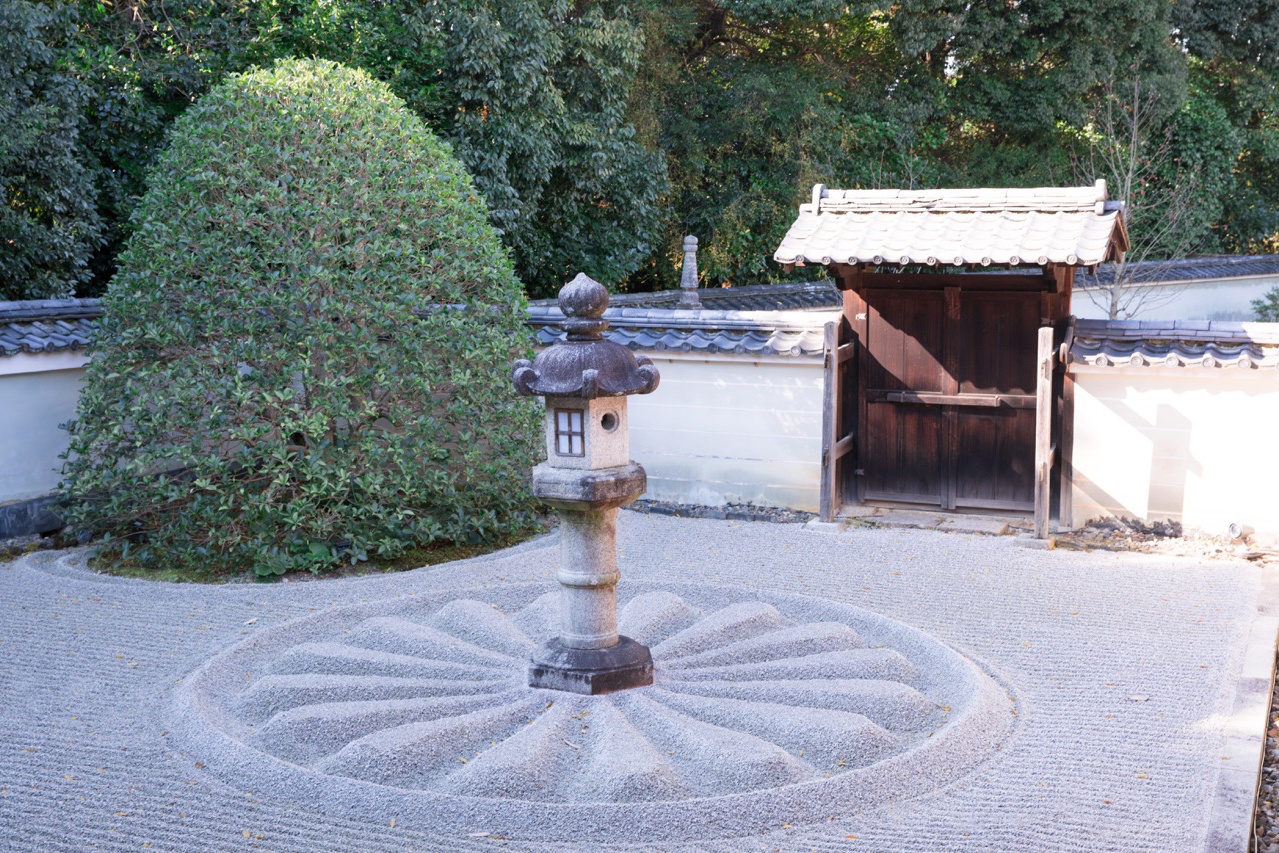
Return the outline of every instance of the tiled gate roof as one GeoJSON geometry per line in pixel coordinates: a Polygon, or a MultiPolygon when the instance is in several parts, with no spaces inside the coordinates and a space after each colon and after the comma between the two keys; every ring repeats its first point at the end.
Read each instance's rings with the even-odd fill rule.
{"type": "Polygon", "coordinates": [[[800,205],[798,216],[773,256],[781,264],[843,264],[955,266],[978,267],[993,264],[1015,266],[1058,264],[1090,266],[1120,257],[1128,246],[1119,203],[1107,200],[1104,180],[1090,187],[1006,189],[886,190],[832,190],[818,183],[813,189],[812,202],[800,205]]]}

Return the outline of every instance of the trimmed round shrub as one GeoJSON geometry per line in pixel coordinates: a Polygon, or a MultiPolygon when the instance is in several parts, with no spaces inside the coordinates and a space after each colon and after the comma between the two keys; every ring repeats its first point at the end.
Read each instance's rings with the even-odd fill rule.
{"type": "Polygon", "coordinates": [[[508,364],[529,346],[522,289],[469,177],[450,150],[381,83],[359,71],[326,62],[290,60],[228,79],[177,120],[133,219],[134,228],[110,285],[63,475],[71,525],[106,535],[106,555],[149,567],[276,574],[394,555],[434,540],[474,542],[530,524],[529,468],[538,433],[536,406],[513,395],[508,364]]]}

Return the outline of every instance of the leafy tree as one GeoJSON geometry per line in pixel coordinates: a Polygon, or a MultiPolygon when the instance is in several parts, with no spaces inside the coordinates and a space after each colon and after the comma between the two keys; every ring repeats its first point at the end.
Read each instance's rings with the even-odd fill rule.
{"type": "Polygon", "coordinates": [[[21,0],[0,4],[0,117],[0,268],[0,299],[12,299],[67,296],[90,277],[88,256],[102,242],[102,225],[97,210],[97,194],[81,137],[82,110],[87,94],[75,78],[59,66],[57,54],[49,43],[65,33],[69,25],[59,22],[55,11],[21,0]]]}
{"type": "Polygon", "coordinates": [[[537,433],[535,409],[514,397],[505,368],[525,337],[523,296],[508,259],[467,174],[451,153],[385,86],[366,75],[328,62],[288,60],[220,83],[175,122],[167,149],[155,163],[109,291],[64,471],[70,523],[109,533],[108,553],[146,566],[278,574],[291,569],[317,570],[443,538],[464,542],[528,523],[525,479],[537,433]]]}
{"type": "Polygon", "coordinates": [[[644,138],[667,153],[671,179],[661,252],[627,283],[629,287],[673,286],[678,276],[680,235],[693,232],[701,238],[704,281],[710,285],[784,278],[769,257],[814,182],[853,187],[1006,186],[1063,183],[1071,180],[1071,129],[1081,128],[1114,68],[1130,68],[1151,85],[1161,126],[1178,113],[1186,96],[1185,57],[1172,39],[1168,0],[1109,1],[1055,0],[1036,4],[978,3],[929,0],[848,4],[821,0],[720,0],[650,6],[647,51],[632,114],[644,138]]]}
{"type": "Polygon", "coordinates": [[[1008,143],[1050,134],[1058,121],[1078,122],[1084,115],[1096,85],[1111,76],[1116,68],[1129,68],[1165,96],[1164,114],[1173,113],[1180,99],[1181,55],[1169,37],[1171,4],[1166,0],[1052,0],[1037,3],[963,2],[957,0],[906,0],[892,12],[892,27],[903,49],[925,64],[934,79],[946,81],[948,111],[972,123],[989,126],[1008,143]]]}
{"type": "Polygon", "coordinates": [[[611,0],[582,5],[557,0],[468,0],[439,6],[443,30],[448,33],[446,60],[446,102],[454,109],[449,134],[473,174],[513,252],[520,275],[532,295],[548,296],[579,269],[605,281],[617,281],[634,270],[652,252],[657,223],[657,201],[666,181],[662,160],[639,143],[626,118],[628,96],[642,53],[643,33],[626,3],[611,0]]]}
{"type": "Polygon", "coordinates": [[[448,139],[472,173],[530,291],[545,296],[580,268],[611,282],[629,273],[651,252],[664,176],[662,159],[639,144],[625,119],[627,101],[644,39],[635,19],[620,1],[575,5],[562,0],[469,0],[457,3],[421,3],[416,0],[269,0],[245,4],[239,0],[168,0],[163,4],[81,0],[83,22],[73,58],[94,94],[92,148],[105,198],[104,218],[115,226],[98,268],[105,280],[132,205],[144,188],[141,179],[171,120],[227,75],[289,55],[322,58],[362,68],[387,83],[422,119],[448,139]]]}
{"type": "Polygon", "coordinates": [[[924,184],[934,179],[933,151],[942,137],[942,128],[928,126],[934,84],[900,49],[882,15],[852,14],[841,4],[792,0],[780,3],[665,4],[649,11],[649,37],[632,115],[646,140],[666,152],[671,177],[661,250],[626,285],[633,289],[674,286],[678,280],[681,236],[691,232],[701,239],[700,269],[706,284],[748,283],[784,277],[770,257],[813,183],[872,186],[924,184]]]}
{"type": "MultiPolygon", "coordinates": [[[[145,172],[171,120],[227,75],[286,56],[313,56],[363,68],[384,82],[453,146],[471,172],[530,292],[544,296],[577,268],[629,290],[676,285],[682,235],[699,235],[707,285],[784,278],[768,258],[812,182],[868,187],[1062,184],[1073,180],[1072,153],[1103,102],[1108,79],[1140,79],[1155,98],[1151,116],[1182,173],[1205,152],[1219,151],[1233,178],[1204,187],[1198,198],[1214,217],[1209,244],[1231,251],[1279,251],[1279,59],[1272,33],[1279,17],[1272,1],[1052,0],[1025,2],[770,0],[604,0],[586,4],[555,0],[164,0],[76,0],[77,31],[53,27],[47,41],[59,68],[73,68],[86,95],[79,127],[80,162],[94,184],[104,243],[88,261],[94,284],[107,281],[145,172]],[[1229,146],[1217,146],[1197,129],[1223,128],[1229,146]]],[[[63,14],[65,0],[44,0],[53,15],[63,14]]]]}
{"type": "MultiPolygon", "coordinates": [[[[147,167],[162,148],[166,127],[201,95],[227,75],[289,56],[320,56],[368,70],[391,83],[419,111],[431,106],[441,55],[433,44],[438,34],[425,24],[419,3],[375,0],[265,0],[248,4],[232,0],[166,0],[161,4],[127,1],[78,0],[78,31],[60,41],[65,66],[74,70],[86,92],[83,128],[84,162],[98,190],[99,213],[105,229],[103,246],[88,260],[94,278],[80,290],[86,295],[99,294],[112,274],[133,208],[145,190],[147,167]]],[[[53,14],[66,15],[66,4],[50,3],[53,14]]]]}
{"type": "Polygon", "coordinates": [[[1257,315],[1255,319],[1265,322],[1279,322],[1279,286],[1269,290],[1263,297],[1253,301],[1252,306],[1257,315]]]}
{"type": "Polygon", "coordinates": [[[1228,2],[1221,0],[1197,0],[1193,3],[1175,3],[1174,14],[1179,37],[1202,71],[1204,87],[1226,112],[1232,127],[1244,136],[1239,154],[1233,165],[1238,180],[1223,200],[1224,211],[1218,225],[1224,247],[1235,252],[1279,252],[1279,40],[1273,36],[1279,29],[1279,5],[1267,0],[1228,2]]]}

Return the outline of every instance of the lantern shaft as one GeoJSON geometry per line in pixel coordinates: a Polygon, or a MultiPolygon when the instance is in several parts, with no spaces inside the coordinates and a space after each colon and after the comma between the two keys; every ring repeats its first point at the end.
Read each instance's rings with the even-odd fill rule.
{"type": "Polygon", "coordinates": [[[557,577],[562,586],[559,642],[565,647],[577,649],[603,649],[616,645],[619,640],[616,611],[616,585],[620,577],[616,559],[616,521],[618,510],[614,508],[599,511],[561,512],[561,564],[557,577]]]}

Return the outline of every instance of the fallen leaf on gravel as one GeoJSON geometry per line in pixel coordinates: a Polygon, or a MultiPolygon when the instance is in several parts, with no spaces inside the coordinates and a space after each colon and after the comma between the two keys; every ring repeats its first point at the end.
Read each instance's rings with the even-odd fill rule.
{"type": "Polygon", "coordinates": [[[389,824],[390,828],[394,828],[396,825],[396,820],[393,816],[393,818],[391,818],[389,824]]]}
{"type": "Polygon", "coordinates": [[[854,840],[858,838],[858,836],[854,834],[850,834],[845,836],[846,839],[850,840],[854,840]]]}

